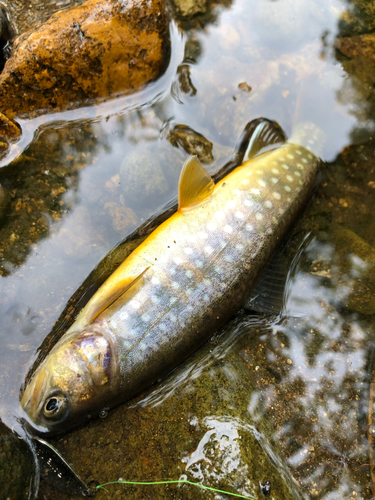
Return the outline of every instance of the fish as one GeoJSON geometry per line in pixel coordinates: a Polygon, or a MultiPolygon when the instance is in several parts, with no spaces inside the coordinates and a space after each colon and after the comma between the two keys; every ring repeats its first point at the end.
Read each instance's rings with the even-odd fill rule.
{"type": "Polygon", "coordinates": [[[241,166],[236,168],[215,184],[213,180],[196,156],[189,157],[182,167],[178,187],[178,210],[155,230],[133,251],[96,292],[81,311],[72,325],[56,344],[35,372],[20,395],[22,417],[35,433],[49,435],[66,431],[132,398],[167,374],[204,343],[245,303],[253,286],[285,234],[306,204],[313,189],[320,159],[313,153],[322,143],[322,132],[313,124],[302,124],[290,140],[280,144],[280,135],[268,120],[260,120],[252,135],[241,166]]]}

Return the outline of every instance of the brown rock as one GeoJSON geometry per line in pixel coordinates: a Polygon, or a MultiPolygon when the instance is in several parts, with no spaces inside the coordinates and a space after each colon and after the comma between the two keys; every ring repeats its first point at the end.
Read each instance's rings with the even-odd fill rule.
{"type": "Polygon", "coordinates": [[[31,35],[24,34],[16,41],[15,48],[0,77],[0,109],[9,116],[41,109],[66,107],[70,103],[79,104],[85,101],[120,93],[131,93],[157,77],[163,68],[166,49],[166,24],[164,10],[164,0],[130,0],[126,3],[113,0],[88,0],[79,7],[56,13],[47,22],[31,35]]]}

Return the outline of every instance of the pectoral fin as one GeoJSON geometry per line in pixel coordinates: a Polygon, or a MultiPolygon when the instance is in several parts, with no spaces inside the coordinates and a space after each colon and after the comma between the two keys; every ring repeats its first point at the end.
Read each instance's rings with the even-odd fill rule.
{"type": "Polygon", "coordinates": [[[85,326],[91,324],[103,311],[109,307],[122,295],[131,288],[139,281],[149,268],[148,266],[139,276],[133,277],[125,277],[124,279],[115,281],[112,285],[108,285],[104,284],[93,297],[88,304],[84,311],[84,318],[79,318],[79,322],[85,325],[85,326]]]}
{"type": "Polygon", "coordinates": [[[198,205],[210,196],[214,189],[215,184],[211,177],[196,156],[190,156],[184,164],[180,175],[178,189],[178,206],[179,210],[188,210],[198,205]]]}

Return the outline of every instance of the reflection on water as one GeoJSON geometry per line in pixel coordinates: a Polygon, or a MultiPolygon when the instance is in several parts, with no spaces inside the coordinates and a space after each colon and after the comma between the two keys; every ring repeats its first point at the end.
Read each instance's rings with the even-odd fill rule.
{"type": "MultiPolygon", "coordinates": [[[[188,154],[199,154],[212,175],[224,165],[247,122],[261,116],[276,120],[290,134],[297,121],[315,121],[328,135],[323,154],[324,160],[315,197],[288,236],[287,255],[291,262],[304,241],[303,248],[290,280],[286,317],[269,317],[257,322],[241,316],[228,325],[227,332],[162,384],[125,408],[114,410],[108,418],[56,440],[56,446],[64,452],[85,480],[95,477],[101,480],[184,477],[264,498],[258,484],[282,485],[290,471],[298,483],[289,495],[317,499],[368,499],[373,497],[370,464],[375,464],[371,434],[375,417],[370,383],[374,380],[375,242],[373,207],[375,202],[373,16],[371,1],[241,0],[213,3],[206,15],[181,24],[182,37],[174,30],[171,64],[161,80],[136,96],[70,112],[21,121],[23,136],[9,164],[4,163],[0,172],[0,336],[2,348],[0,355],[0,416],[10,427],[16,423],[19,386],[36,356],[36,350],[50,330],[71,295],[105,254],[138,226],[175,198],[179,171],[188,154]],[[253,446],[274,464],[261,476],[259,464],[248,451],[253,446]]],[[[24,1],[7,5],[20,32],[30,27],[32,22],[62,6],[56,2],[34,2],[26,10],[24,1]]],[[[145,491],[129,490],[129,498],[176,498],[176,490],[145,491]]],[[[183,498],[214,498],[210,492],[193,492],[183,487],[183,498]]],[[[124,496],[124,490],[113,490],[113,498],[124,496]]],[[[279,491],[272,489],[273,498],[284,498],[279,491]]]]}

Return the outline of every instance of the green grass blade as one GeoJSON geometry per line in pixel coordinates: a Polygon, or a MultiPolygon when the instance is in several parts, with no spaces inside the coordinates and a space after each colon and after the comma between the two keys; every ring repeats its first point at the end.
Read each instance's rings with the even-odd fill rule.
{"type": "Polygon", "coordinates": [[[256,500],[252,497],[243,495],[222,490],[207,486],[187,480],[175,480],[153,481],[148,482],[142,481],[132,481],[120,480],[118,481],[108,482],[97,486],[97,489],[102,488],[108,485],[115,484],[138,485],[142,486],[147,485],[156,485],[179,484],[186,484],[194,486],[203,489],[212,491],[216,493],[220,493],[243,499],[250,500],[256,500]]]}

